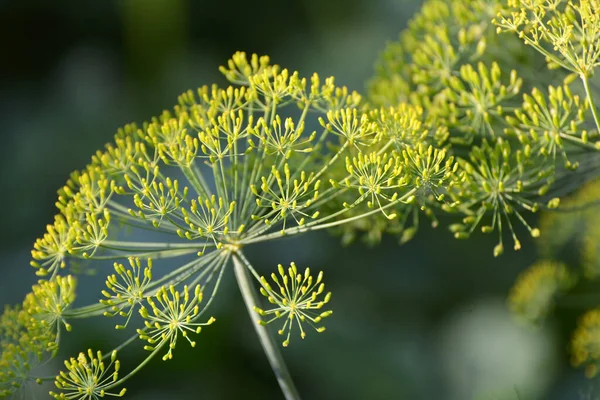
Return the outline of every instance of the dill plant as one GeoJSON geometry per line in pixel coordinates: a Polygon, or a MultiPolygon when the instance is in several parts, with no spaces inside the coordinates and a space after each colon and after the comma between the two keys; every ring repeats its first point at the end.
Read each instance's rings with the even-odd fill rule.
{"type": "MultiPolygon", "coordinates": [[[[309,268],[280,265],[269,278],[260,276],[243,252],[246,246],[329,228],[349,243],[358,236],[375,243],[385,234],[397,234],[402,244],[414,237],[423,217],[436,227],[442,214],[454,220],[449,229],[456,239],[467,239],[477,231],[498,235],[493,255],[502,255],[507,235],[516,251],[522,247],[514,224],[520,224],[533,238],[544,234],[529,222],[526,214],[558,208],[561,196],[577,187],[597,171],[600,123],[591,81],[599,60],[599,0],[428,0],[397,41],[388,45],[377,64],[366,99],[335,83],[333,78],[306,77],[270,63],[269,57],[236,53],[221,70],[232,86],[207,86],[182,94],[175,108],[141,125],[131,124],[119,129],[113,141],[93,155],[89,165],[73,174],[57,196],[58,215],[34,245],[31,264],[41,279],[20,307],[7,307],[0,321],[2,356],[0,363],[0,395],[7,396],[32,383],[47,379],[36,375],[36,366],[56,356],[62,338],[71,328],[71,319],[93,317],[110,318],[116,329],[131,331],[130,339],[107,352],[89,350],[67,360],[55,380],[56,390],[50,393],[56,399],[88,399],[125,395],[124,383],[156,356],[168,362],[184,344],[194,346],[202,330],[217,322],[209,311],[228,269],[232,269],[262,345],[286,399],[299,398],[276,342],[267,327],[276,322],[284,347],[314,331],[323,333],[325,320],[332,315],[322,272],[314,275],[309,268]],[[74,307],[77,274],[93,266],[107,283],[96,304],[74,307]],[[117,351],[136,345],[143,346],[148,355],[132,370],[121,372],[117,351]],[[549,67],[545,72],[531,73],[535,65],[549,67]]],[[[561,264],[536,268],[519,287],[526,288],[540,276],[544,286],[562,290],[572,283],[561,264]]],[[[514,298],[525,303],[532,297],[516,288],[514,298]]]]}

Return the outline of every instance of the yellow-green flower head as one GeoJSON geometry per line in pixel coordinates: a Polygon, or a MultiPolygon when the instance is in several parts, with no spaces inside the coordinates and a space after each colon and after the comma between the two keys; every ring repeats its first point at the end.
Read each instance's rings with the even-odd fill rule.
{"type": "Polygon", "coordinates": [[[493,21],[496,25],[498,33],[505,32],[512,32],[518,35],[524,42],[546,56],[550,67],[561,67],[576,74],[586,77],[591,76],[600,58],[600,44],[597,39],[600,32],[600,2],[596,0],[567,1],[561,0],[541,1],[521,0],[509,0],[507,5],[493,21]]]}
{"type": "Polygon", "coordinates": [[[400,157],[396,153],[389,154],[385,153],[381,154],[374,152],[369,154],[360,154],[356,157],[350,158],[346,157],[346,169],[349,175],[344,181],[344,185],[349,188],[357,189],[360,196],[353,204],[367,199],[367,207],[374,208],[380,209],[389,219],[394,219],[397,215],[393,213],[387,214],[383,206],[384,204],[394,202],[398,197],[398,189],[406,184],[406,177],[402,175],[403,170],[400,157]]]}
{"type": "MultiPolygon", "coordinates": [[[[569,161],[565,147],[567,143],[584,145],[588,145],[589,139],[588,131],[581,128],[586,121],[585,115],[589,107],[587,101],[582,101],[577,95],[573,95],[568,85],[556,87],[549,86],[547,96],[535,87],[532,91],[531,95],[525,94],[522,109],[517,108],[512,116],[508,116],[507,120],[512,128],[507,129],[507,132],[516,134],[520,141],[526,145],[532,147],[531,151],[544,157],[548,157],[555,161],[557,157],[561,158],[566,168],[571,169],[577,169],[578,163],[573,163],[569,161]]],[[[590,147],[595,145],[589,142],[590,147]]]]}
{"type": "Polygon", "coordinates": [[[4,311],[0,317],[0,346],[10,343],[18,343],[20,337],[23,333],[27,318],[23,318],[22,307],[18,306],[13,307],[6,305],[4,311]]]}
{"type": "Polygon", "coordinates": [[[403,103],[398,106],[392,107],[384,107],[371,111],[370,117],[377,125],[377,130],[379,135],[383,136],[384,142],[390,142],[399,153],[407,147],[415,147],[422,143],[426,143],[432,141],[440,146],[447,138],[447,130],[440,130],[432,133],[429,125],[424,122],[424,111],[423,107],[403,103]]]}
{"type": "Polygon", "coordinates": [[[580,319],[571,341],[571,351],[572,355],[571,362],[576,367],[585,366],[586,375],[591,378],[597,375],[600,358],[600,309],[596,308],[585,313],[580,319]]]}
{"type": "Polygon", "coordinates": [[[50,332],[45,335],[41,334],[34,317],[20,305],[13,307],[6,307],[0,319],[0,349],[4,352],[9,348],[18,351],[26,351],[29,353],[36,354],[40,360],[48,348],[48,342],[54,339],[55,333],[50,332]]]}
{"type": "Polygon", "coordinates": [[[139,258],[130,257],[129,260],[129,267],[125,267],[123,264],[115,263],[114,267],[116,274],[107,276],[106,285],[109,291],[102,292],[106,299],[100,300],[100,303],[111,307],[111,311],[104,312],[104,316],[114,316],[119,315],[127,318],[124,324],[115,326],[118,329],[124,329],[128,324],[135,308],[142,304],[143,300],[148,296],[147,290],[152,280],[152,259],[148,258],[146,266],[142,268],[142,263],[139,258]]]}
{"type": "Polygon", "coordinates": [[[141,340],[145,340],[150,344],[145,346],[146,350],[155,352],[166,346],[168,347],[167,353],[163,356],[163,360],[172,359],[178,336],[182,335],[193,348],[197,342],[190,340],[189,333],[200,333],[202,327],[213,323],[216,319],[212,317],[206,322],[196,322],[202,314],[199,306],[202,301],[202,293],[199,285],[195,286],[192,298],[186,285],[181,293],[171,285],[168,289],[164,287],[152,298],[148,298],[147,302],[152,311],[152,315],[144,305],[140,309],[140,314],[145,319],[145,329],[137,329],[141,340]]]}
{"type": "Polygon", "coordinates": [[[56,273],[57,269],[66,267],[66,258],[74,243],[75,237],[75,232],[62,215],[57,215],[53,225],[47,225],[47,231],[42,238],[37,239],[31,252],[33,260],[30,264],[37,269],[36,273],[41,276],[47,275],[49,273],[56,273]]]}
{"type": "Polygon", "coordinates": [[[133,196],[134,204],[138,207],[138,211],[132,214],[143,219],[151,220],[154,227],[158,228],[166,217],[179,209],[182,201],[186,199],[189,189],[185,187],[180,190],[178,180],[172,180],[167,177],[164,182],[154,180],[151,182],[142,179],[141,186],[133,196]]]}
{"type": "MultiPolygon", "coordinates": [[[[164,359],[172,358],[177,339],[182,335],[193,345],[190,334],[215,321],[200,322],[203,313],[215,295],[224,270],[233,253],[252,243],[334,226],[344,219],[358,220],[377,211],[378,200],[388,195],[384,186],[377,188],[345,169],[344,160],[356,158],[388,170],[388,157],[393,159],[392,175],[402,173],[399,156],[385,156],[385,149],[404,140],[413,143],[424,134],[429,142],[436,142],[438,129],[420,126],[425,123],[422,109],[400,108],[390,113],[387,136],[380,132],[382,128],[362,105],[361,95],[336,85],[333,78],[303,77],[298,73],[269,63],[269,58],[236,53],[221,71],[233,85],[222,89],[215,84],[182,94],[175,108],[139,125],[130,124],[118,130],[113,141],[94,154],[89,165],[73,173],[58,193],[56,204],[59,214],[34,246],[31,263],[40,275],[48,275],[48,281],[40,281],[25,301],[26,331],[46,350],[56,350],[62,326],[69,330],[68,318],[101,315],[124,317],[117,327],[125,329],[135,321],[131,317],[137,309],[145,323],[134,328],[152,357],[160,353],[164,359]],[[69,310],[75,294],[75,280],[58,276],[61,269],[89,263],[115,261],[113,274],[108,272],[101,302],[69,310]],[[350,188],[359,189],[360,199],[351,200],[362,213],[354,214],[343,198],[350,188]],[[153,279],[152,260],[167,259],[171,269],[153,279]],[[201,308],[202,288],[211,287],[211,299],[201,308]],[[317,126],[319,121],[323,128],[309,133],[306,127],[317,126]],[[320,184],[333,179],[336,183],[323,189],[320,184]],[[363,186],[369,187],[369,197],[360,194],[363,186]],[[380,151],[383,157],[376,156],[365,156],[380,151]]],[[[94,376],[102,373],[101,359],[90,354],[70,361],[61,382],[68,393],[54,394],[60,398],[97,398],[113,389],[116,382],[94,386],[94,376]]],[[[400,185],[388,200],[410,202],[409,190],[400,185]]],[[[326,315],[293,314],[316,323],[326,315]]],[[[320,295],[323,287],[313,287],[311,276],[308,289],[320,295]]],[[[307,311],[324,302],[302,303],[307,311]]],[[[377,166],[367,167],[377,174],[377,166]]]]}
{"type": "MultiPolygon", "coordinates": [[[[230,218],[236,206],[235,200],[228,204],[225,203],[223,198],[218,198],[214,195],[208,199],[204,199],[200,197],[191,200],[189,208],[182,207],[181,210],[184,222],[188,225],[189,229],[178,229],[177,234],[181,237],[191,240],[204,238],[206,241],[199,254],[203,254],[206,248],[206,244],[210,239],[218,249],[221,247],[222,243],[230,232],[230,218]]],[[[244,225],[241,225],[230,233],[239,233],[244,230],[244,225]]]]}
{"type": "MultiPolygon", "coordinates": [[[[547,193],[552,179],[548,176],[552,171],[536,168],[529,168],[527,152],[519,149],[514,153],[508,141],[498,139],[494,145],[485,140],[481,146],[472,147],[470,157],[470,162],[461,159],[461,168],[464,172],[464,179],[461,185],[455,187],[453,193],[460,202],[460,207],[467,216],[463,219],[463,223],[450,226],[457,239],[467,239],[475,229],[482,224],[485,216],[491,214],[492,218],[491,223],[481,226],[481,231],[485,233],[498,232],[499,242],[494,251],[495,256],[502,254],[504,249],[502,235],[504,222],[507,225],[513,240],[515,250],[519,250],[522,246],[514,231],[512,219],[516,218],[528,230],[532,237],[540,236],[540,230],[529,225],[522,214],[523,210],[535,212],[540,208],[539,197],[547,193]]],[[[557,200],[550,200],[548,207],[557,207],[557,200]]]]}
{"type": "Polygon", "coordinates": [[[251,55],[249,60],[244,52],[238,52],[229,60],[226,67],[224,66],[220,67],[220,72],[224,74],[229,81],[242,85],[249,85],[249,77],[262,73],[271,69],[270,58],[267,56],[259,56],[255,54],[251,55]]]}
{"type": "Polygon", "coordinates": [[[487,42],[494,39],[489,28],[492,15],[496,13],[499,1],[475,0],[429,0],[424,2],[420,10],[409,23],[408,28],[401,35],[398,41],[389,44],[380,57],[376,65],[376,76],[371,79],[369,86],[370,100],[377,105],[394,105],[406,101],[421,105],[430,105],[431,97],[443,91],[451,78],[461,65],[481,58],[485,51],[487,42]]]}
{"type": "Polygon", "coordinates": [[[439,201],[443,200],[442,191],[455,185],[461,179],[455,174],[458,169],[458,165],[454,160],[454,156],[448,156],[446,150],[442,149],[437,149],[430,145],[419,144],[416,148],[412,148],[408,147],[403,150],[402,154],[411,183],[416,188],[425,192],[434,194],[439,201]]]}
{"type": "MultiPolygon", "coordinates": [[[[24,305],[37,339],[44,333],[55,342],[67,316],[119,315],[127,319],[118,328],[129,326],[134,309],[138,309],[145,322],[136,331],[153,357],[160,352],[169,360],[180,334],[194,345],[188,335],[215,321],[198,322],[217,291],[223,270],[231,257],[241,256],[243,247],[284,236],[346,225],[351,237],[356,230],[366,231],[373,241],[387,231],[399,234],[403,243],[414,236],[423,212],[437,225],[436,211],[462,213],[463,221],[452,228],[457,237],[466,238],[490,214],[492,221],[481,229],[488,232],[508,226],[519,249],[510,218],[519,220],[537,237],[540,231],[529,226],[519,209],[535,212],[558,174],[553,157],[576,145],[589,150],[592,136],[582,132],[585,103],[565,89],[551,91],[545,106],[534,92],[514,114],[519,123],[508,131],[504,111],[519,107],[512,102],[523,81],[512,71],[507,79],[501,78],[511,55],[492,62],[483,55],[490,37],[491,16],[498,11],[499,0],[428,0],[398,44],[390,46],[380,65],[370,104],[386,107],[374,111],[355,93],[315,74],[306,76],[270,63],[269,58],[238,52],[220,69],[232,86],[209,85],[181,95],[175,108],[139,125],[131,124],[119,130],[111,143],[93,155],[89,165],[73,174],[57,195],[58,216],[34,246],[31,263],[40,275],[50,275],[50,281],[40,281],[24,305]],[[96,260],[116,260],[115,273],[108,276],[102,302],[66,312],[74,297],[74,282],[58,276],[59,269],[96,260]],[[169,271],[152,280],[152,260],[168,259],[169,271]],[[485,133],[492,141],[468,150],[475,133],[485,133]],[[201,308],[202,290],[212,287],[211,299],[201,308]],[[538,118],[547,112],[559,117],[538,118]],[[564,134],[570,145],[561,147],[564,134]],[[119,263],[128,257],[129,267],[119,263]]],[[[281,330],[287,346],[293,326],[298,324],[304,338],[303,321],[315,326],[332,312],[318,312],[329,300],[331,294],[323,295],[322,273],[315,280],[308,269],[302,276],[293,263],[287,273],[280,266],[276,291],[262,278],[262,292],[276,308],[258,313],[286,320],[281,330]]],[[[92,398],[105,396],[96,390],[92,378],[78,382],[74,377],[104,374],[104,365],[90,353],[70,362],[69,398],[92,398]]],[[[591,12],[595,6],[565,6],[596,21],[591,12]]],[[[113,390],[117,377],[106,385],[100,390],[113,390]]],[[[501,240],[494,254],[503,252],[501,240]]]]}
{"type": "Polygon", "coordinates": [[[256,197],[256,203],[262,213],[252,216],[252,220],[263,220],[267,226],[283,221],[282,233],[285,234],[286,224],[286,220],[288,216],[292,217],[299,227],[305,224],[305,218],[315,219],[321,214],[317,211],[311,214],[307,214],[306,210],[319,198],[319,189],[321,181],[315,178],[314,173],[307,174],[305,171],[300,171],[299,176],[295,179],[292,178],[290,169],[287,163],[283,167],[283,175],[274,165],[269,176],[261,178],[261,186],[251,185],[252,192],[256,197]],[[274,181],[277,185],[272,185],[274,181]]]}
{"type": "Polygon", "coordinates": [[[476,69],[472,64],[466,64],[461,67],[458,74],[449,79],[449,86],[446,90],[447,102],[440,102],[440,107],[433,107],[435,116],[446,124],[456,132],[451,139],[456,144],[471,144],[476,136],[496,136],[495,128],[504,113],[504,106],[514,105],[509,101],[518,94],[523,83],[522,79],[518,77],[515,70],[511,70],[509,82],[503,83],[501,69],[498,63],[494,62],[488,67],[484,62],[479,62],[476,69]],[[458,131],[464,136],[458,136],[458,131]]]}
{"type": "MultiPolygon", "coordinates": [[[[43,362],[42,357],[29,345],[24,342],[20,344],[12,344],[3,345],[0,350],[0,398],[9,397],[16,394],[27,396],[28,386],[36,383],[37,379],[33,375],[33,370],[43,362]]],[[[23,339],[27,340],[31,340],[30,336],[24,336],[23,339]]]]}
{"type": "Polygon", "coordinates": [[[307,323],[318,332],[326,331],[324,326],[316,326],[325,318],[331,315],[333,311],[321,311],[324,305],[328,303],[331,297],[330,292],[321,297],[324,293],[323,272],[320,272],[315,280],[310,272],[310,268],[306,268],[303,274],[298,273],[295,263],[292,262],[286,273],[282,265],[278,266],[279,277],[274,273],[270,276],[277,287],[273,288],[263,276],[260,281],[261,285],[260,291],[274,307],[266,310],[256,307],[255,311],[260,315],[271,319],[259,321],[263,326],[283,317],[285,321],[278,333],[286,336],[282,346],[288,347],[291,334],[296,324],[300,330],[300,335],[304,340],[306,333],[302,324],[307,323]]]}
{"type": "Polygon", "coordinates": [[[322,118],[319,119],[321,125],[330,132],[334,133],[342,138],[342,143],[357,147],[361,145],[367,145],[371,144],[375,137],[376,130],[376,126],[366,113],[361,113],[355,108],[347,108],[336,111],[329,111],[326,116],[327,122],[322,118]]]}
{"type": "Polygon", "coordinates": [[[513,313],[520,319],[529,323],[540,323],[554,307],[555,301],[558,297],[568,291],[576,283],[576,276],[571,273],[566,265],[558,262],[550,261],[540,261],[521,273],[515,282],[510,292],[508,299],[509,306],[513,313]]]}
{"type": "MultiPolygon", "coordinates": [[[[267,154],[279,154],[287,159],[295,152],[305,153],[309,153],[313,150],[312,143],[316,135],[316,131],[307,136],[303,136],[304,128],[304,122],[296,127],[292,118],[286,118],[283,125],[279,116],[276,116],[270,125],[265,120],[261,118],[258,123],[262,126],[262,131],[257,129],[252,129],[250,132],[260,140],[267,154]]],[[[250,141],[251,145],[255,146],[253,142],[250,141]]]]}
{"type": "Polygon", "coordinates": [[[33,316],[20,306],[6,308],[0,319],[0,397],[14,395],[20,398],[29,398],[29,391],[32,385],[39,382],[36,377],[37,368],[45,363],[51,355],[47,351],[56,350],[55,333],[49,332],[45,333],[40,331],[33,320],[33,316]],[[48,342],[52,342],[50,347],[48,342]]]}
{"type": "MultiPolygon", "coordinates": [[[[68,332],[71,330],[71,326],[64,317],[64,313],[75,299],[76,280],[72,275],[67,276],[57,276],[51,281],[40,280],[37,285],[32,286],[32,292],[27,295],[23,304],[24,308],[30,316],[31,329],[35,334],[34,341],[37,336],[46,337],[47,334],[58,335],[62,324],[68,332]]],[[[58,343],[48,343],[49,348],[58,345],[58,343]]]]}
{"type": "Polygon", "coordinates": [[[55,384],[60,392],[49,392],[52,397],[59,400],[73,399],[82,400],[97,400],[106,396],[117,397],[122,397],[126,392],[125,387],[118,392],[113,392],[119,384],[119,378],[120,363],[117,359],[117,352],[113,351],[110,356],[110,362],[106,366],[105,358],[99,350],[96,354],[90,348],[87,353],[80,353],[76,359],[72,357],[64,363],[67,371],[61,371],[59,375],[56,377],[55,384]]]}

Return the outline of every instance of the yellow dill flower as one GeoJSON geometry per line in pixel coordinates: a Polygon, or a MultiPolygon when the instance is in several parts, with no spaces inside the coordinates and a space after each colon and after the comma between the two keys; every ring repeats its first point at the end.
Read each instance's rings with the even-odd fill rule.
{"type": "Polygon", "coordinates": [[[49,273],[56,274],[57,270],[66,266],[66,259],[69,252],[73,246],[75,238],[75,232],[62,215],[57,215],[53,225],[47,225],[47,231],[42,238],[37,239],[31,252],[33,260],[30,264],[37,269],[36,274],[42,276],[49,274],[49,273]]]}
{"type": "MultiPolygon", "coordinates": [[[[268,318],[254,325],[274,367],[289,382],[264,325],[284,317],[280,332],[287,347],[293,328],[305,337],[304,322],[321,332],[320,322],[332,312],[321,311],[332,295],[324,292],[321,273],[314,279],[308,268],[302,275],[293,262],[287,272],[279,265],[279,276],[272,274],[273,287],[254,270],[241,251],[245,246],[306,232],[348,226],[345,237],[352,237],[355,230],[364,230],[372,241],[386,232],[397,233],[403,243],[417,234],[420,213],[425,213],[436,227],[438,211],[460,214],[463,222],[450,227],[457,238],[467,238],[489,215],[492,221],[481,228],[483,232],[497,231],[501,239],[493,254],[502,254],[502,227],[508,226],[516,249],[521,248],[510,220],[517,219],[537,238],[539,230],[529,226],[520,209],[535,212],[544,205],[557,206],[558,200],[543,199],[562,171],[556,164],[556,155],[583,158],[584,150],[600,150],[589,143],[593,134],[581,131],[588,106],[566,88],[552,89],[546,98],[534,89],[521,106],[512,101],[524,82],[527,87],[537,86],[512,72],[504,81],[501,72],[513,58],[484,55],[490,35],[491,17],[502,7],[497,0],[428,0],[401,40],[386,51],[370,104],[363,102],[360,95],[315,74],[308,77],[270,63],[269,58],[237,52],[221,70],[232,86],[207,85],[181,95],[175,108],[139,125],[131,124],[118,131],[113,141],[92,156],[90,165],[73,174],[58,194],[56,205],[60,214],[34,246],[32,264],[40,275],[51,274],[51,280],[39,282],[25,301],[28,334],[55,349],[62,326],[68,318],[118,314],[127,319],[119,329],[130,325],[135,308],[143,318],[134,335],[117,349],[141,339],[150,353],[133,374],[159,353],[169,360],[181,335],[194,347],[190,334],[215,321],[199,322],[217,292],[230,257],[247,307],[268,318]],[[95,304],[67,311],[74,298],[74,281],[56,275],[71,260],[118,260],[130,259],[129,268],[118,262],[106,281],[105,299],[95,304]],[[250,286],[253,274],[273,308],[261,310],[250,286]],[[151,259],[166,259],[170,268],[153,281],[151,259]],[[210,299],[201,307],[202,289],[211,288],[210,299]],[[504,119],[505,110],[513,111],[515,118],[504,119]],[[319,123],[323,129],[306,131],[319,123]],[[142,239],[124,240],[126,234],[142,239]],[[332,183],[322,190],[321,181],[332,183]]],[[[110,395],[118,384],[116,352],[106,369],[101,355],[88,352],[66,362],[67,371],[57,377],[57,386],[65,391],[55,398],[93,399],[110,395]]],[[[560,268],[550,271],[539,267],[515,286],[514,302],[529,319],[546,313],[554,296],[566,287],[569,276],[560,268]],[[526,299],[535,305],[527,309],[526,299]]],[[[596,22],[590,6],[567,6],[596,22]]],[[[566,30],[556,46],[561,48],[570,38],[566,30]]],[[[7,321],[5,331],[16,337],[7,321]]],[[[589,109],[596,110],[588,95],[589,109]]]]}
{"type": "Polygon", "coordinates": [[[569,271],[567,266],[561,263],[550,261],[540,261],[527,269],[519,275],[512,288],[508,298],[508,304],[513,313],[519,318],[530,323],[539,323],[552,310],[556,298],[570,289],[576,283],[576,277],[569,271]]]}
{"type": "Polygon", "coordinates": [[[35,334],[34,341],[39,337],[45,338],[49,335],[56,335],[56,341],[48,343],[48,348],[55,348],[58,344],[61,324],[67,331],[71,331],[71,326],[66,320],[64,316],[65,311],[70,307],[75,298],[76,280],[72,275],[66,276],[57,276],[51,281],[40,280],[37,285],[32,286],[32,292],[27,295],[22,306],[26,310],[30,317],[31,330],[35,334]]]}
{"type": "Polygon", "coordinates": [[[588,377],[591,378],[597,375],[600,358],[600,308],[596,308],[585,313],[580,319],[576,329],[572,337],[571,346],[571,351],[572,355],[571,362],[576,367],[585,366],[585,372],[588,377]]]}
{"type": "Polygon", "coordinates": [[[331,315],[333,311],[321,311],[324,305],[328,303],[331,297],[331,292],[327,293],[320,301],[318,297],[324,293],[324,283],[322,283],[323,272],[320,272],[315,280],[310,273],[310,269],[306,268],[304,274],[298,273],[295,263],[291,262],[287,274],[282,265],[278,266],[279,277],[273,273],[271,277],[276,287],[272,287],[264,277],[260,278],[261,287],[260,292],[275,307],[267,310],[257,307],[253,308],[260,316],[271,317],[267,320],[259,320],[261,324],[266,325],[280,318],[284,318],[285,322],[278,332],[281,336],[287,334],[286,338],[283,342],[284,347],[289,346],[290,336],[296,324],[300,330],[300,335],[304,340],[306,333],[302,324],[307,323],[318,332],[325,332],[325,327],[317,326],[323,319],[331,315]]]}
{"type": "Polygon", "coordinates": [[[107,298],[100,300],[100,303],[111,307],[111,311],[103,313],[106,316],[112,316],[119,315],[127,318],[124,324],[115,326],[118,329],[124,329],[128,324],[136,306],[141,305],[142,301],[149,295],[146,292],[152,279],[152,258],[147,259],[147,266],[142,269],[141,261],[137,258],[130,257],[128,269],[123,264],[115,263],[114,268],[116,273],[107,277],[106,284],[110,292],[104,291],[101,293],[107,298]]]}
{"type": "Polygon", "coordinates": [[[153,352],[159,350],[164,346],[168,347],[167,353],[163,356],[163,360],[172,359],[172,352],[176,345],[177,339],[180,334],[194,347],[196,343],[189,338],[189,333],[200,333],[202,326],[211,325],[216,319],[212,317],[205,323],[196,322],[201,315],[199,305],[202,301],[202,293],[199,285],[195,286],[192,298],[186,285],[182,292],[176,291],[172,284],[168,289],[163,286],[153,298],[146,299],[152,311],[151,315],[145,306],[140,307],[140,313],[145,321],[145,329],[138,329],[138,334],[142,340],[146,340],[149,344],[143,348],[153,352]]]}
{"type": "Polygon", "coordinates": [[[19,398],[30,398],[31,386],[40,382],[39,377],[40,367],[56,354],[56,332],[40,330],[34,315],[29,314],[22,306],[6,307],[4,312],[0,317],[0,398],[8,397],[12,395],[19,398]]]}
{"type": "Polygon", "coordinates": [[[106,365],[102,354],[99,350],[95,355],[90,348],[86,354],[81,352],[76,359],[72,357],[67,361],[65,361],[66,372],[62,370],[56,378],[55,383],[60,392],[50,392],[51,396],[59,400],[73,399],[82,400],[95,400],[106,396],[117,397],[122,397],[126,392],[125,387],[118,392],[109,392],[119,384],[118,380],[120,367],[120,363],[117,359],[117,351],[112,351],[110,358],[110,363],[106,365]]]}
{"type": "Polygon", "coordinates": [[[26,344],[25,341],[31,341],[36,342],[26,334],[20,343],[16,344],[13,343],[2,346],[0,353],[0,398],[8,397],[12,395],[20,394],[25,396],[28,386],[39,382],[34,375],[34,370],[43,363],[42,356],[33,345],[26,344]]]}
{"type": "Polygon", "coordinates": [[[256,197],[256,208],[251,218],[258,221],[263,220],[267,226],[283,221],[282,233],[285,233],[288,218],[290,215],[299,227],[305,224],[305,218],[316,219],[319,215],[318,211],[308,215],[306,211],[318,198],[319,194],[320,180],[316,179],[314,173],[308,174],[304,171],[300,171],[297,177],[293,178],[288,164],[283,165],[283,175],[274,165],[268,177],[261,177],[261,186],[251,185],[251,191],[256,197]]]}
{"type": "Polygon", "coordinates": [[[387,203],[395,202],[398,197],[398,189],[406,184],[406,178],[403,174],[403,170],[400,157],[396,154],[379,154],[374,152],[369,154],[360,154],[352,159],[346,157],[346,170],[350,176],[343,181],[346,187],[357,189],[360,196],[354,203],[367,199],[367,206],[370,208],[376,208],[381,210],[387,218],[394,219],[397,215],[393,213],[387,214],[383,206],[387,203]]]}
{"type": "MultiPolygon", "coordinates": [[[[513,241],[515,250],[522,248],[514,229],[512,219],[516,218],[529,232],[532,237],[539,237],[540,229],[531,227],[522,214],[523,210],[535,212],[540,208],[540,197],[547,192],[552,181],[552,171],[533,167],[528,169],[529,161],[526,153],[521,149],[513,151],[508,141],[498,139],[494,144],[484,140],[481,146],[472,147],[469,161],[461,160],[461,168],[464,173],[462,182],[452,192],[460,202],[459,208],[467,215],[463,220],[463,224],[457,224],[451,228],[458,239],[467,238],[482,222],[487,215],[491,214],[491,222],[481,227],[481,231],[488,234],[497,230],[499,241],[494,250],[494,255],[498,256],[503,253],[503,221],[507,225],[513,241]]],[[[549,201],[549,207],[555,206],[556,200],[549,201]]]]}
{"type": "Polygon", "coordinates": [[[338,111],[330,111],[326,114],[327,122],[321,117],[319,119],[320,124],[326,129],[344,139],[343,143],[347,143],[347,145],[357,147],[361,145],[368,145],[372,143],[375,138],[376,126],[374,122],[370,120],[369,116],[363,112],[362,114],[355,108],[348,108],[338,111]]]}

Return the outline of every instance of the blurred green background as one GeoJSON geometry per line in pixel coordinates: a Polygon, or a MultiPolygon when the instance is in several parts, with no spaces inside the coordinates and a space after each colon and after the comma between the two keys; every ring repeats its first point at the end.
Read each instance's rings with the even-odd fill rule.
{"type": "MultiPolygon", "coordinates": [[[[212,82],[225,83],[217,70],[236,50],[266,54],[276,63],[307,75],[315,71],[361,92],[386,41],[394,40],[421,2],[413,0],[307,0],[220,1],[154,0],[89,1],[0,0],[0,179],[2,216],[0,220],[0,304],[20,302],[36,278],[28,264],[31,245],[53,219],[55,194],[72,170],[84,167],[95,150],[110,140],[118,127],[131,121],[143,121],[175,104],[178,93],[212,82]]],[[[575,320],[573,311],[560,312],[537,331],[515,325],[505,306],[505,297],[517,274],[536,259],[535,245],[527,240],[519,253],[509,252],[498,260],[491,257],[495,238],[478,236],[466,242],[455,241],[444,228],[435,230],[425,227],[411,243],[401,247],[390,237],[373,249],[359,243],[347,248],[323,232],[248,250],[248,257],[260,271],[270,271],[278,264],[292,261],[325,271],[326,282],[333,293],[333,315],[324,334],[310,334],[303,342],[296,337],[283,353],[304,399],[592,399],[596,390],[568,365],[567,342],[575,320]]],[[[155,361],[127,385],[129,399],[281,399],[278,386],[257,341],[230,270],[213,310],[217,323],[203,331],[194,350],[181,343],[172,362],[155,361]]],[[[65,338],[62,356],[70,356],[91,346],[108,350],[119,340],[111,321],[100,318],[86,324],[74,324],[74,331],[65,338]]],[[[124,369],[145,354],[140,348],[125,355],[124,369]]],[[[88,303],[99,290],[91,290],[88,303]]],[[[47,370],[60,367],[59,360],[47,370]]]]}

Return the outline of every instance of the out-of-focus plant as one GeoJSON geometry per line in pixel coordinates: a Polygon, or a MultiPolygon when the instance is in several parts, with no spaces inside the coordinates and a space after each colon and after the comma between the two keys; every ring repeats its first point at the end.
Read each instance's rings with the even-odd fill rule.
{"type": "Polygon", "coordinates": [[[599,306],[600,300],[597,295],[600,273],[600,254],[598,244],[600,240],[598,205],[600,197],[600,181],[596,180],[586,184],[571,196],[566,197],[557,211],[543,213],[540,224],[542,231],[546,233],[537,243],[542,260],[525,270],[516,280],[508,299],[509,306],[518,319],[528,324],[541,325],[555,307],[566,308],[583,312],[573,333],[570,345],[572,364],[577,367],[584,366],[587,377],[596,377],[600,363],[600,354],[598,350],[600,342],[599,306]]]}
{"type": "MultiPolygon", "coordinates": [[[[131,338],[110,351],[87,351],[67,360],[51,395],[59,399],[89,399],[126,394],[121,385],[157,355],[169,361],[184,341],[193,347],[201,330],[216,321],[208,313],[228,268],[232,268],[258,335],[286,399],[300,398],[267,324],[277,322],[284,347],[312,330],[323,333],[331,294],[324,291],[323,274],[281,265],[269,280],[258,273],[243,253],[247,246],[329,228],[349,243],[359,235],[374,243],[385,233],[398,234],[403,244],[416,235],[422,214],[436,227],[442,213],[456,220],[448,227],[456,239],[467,239],[477,230],[499,236],[493,255],[503,254],[505,235],[510,236],[514,250],[522,248],[514,224],[521,224],[533,238],[544,234],[528,222],[526,214],[558,208],[561,196],[596,174],[599,123],[590,80],[597,63],[594,43],[598,43],[597,1],[565,2],[560,1],[428,0],[397,43],[390,44],[380,60],[367,99],[315,74],[307,78],[271,63],[268,57],[236,53],[221,71],[232,85],[224,88],[214,85],[183,93],[174,109],[140,125],[130,124],[119,130],[113,141],[93,156],[88,166],[74,173],[58,194],[58,215],[34,245],[32,265],[44,280],[34,287],[21,308],[7,308],[0,324],[2,359],[0,366],[0,395],[8,395],[31,382],[40,381],[34,366],[55,355],[71,319],[103,316],[116,319],[115,329],[131,330],[131,338]],[[96,304],[73,307],[76,274],[91,267],[107,280],[96,304]],[[136,367],[123,373],[116,352],[140,342],[149,353],[136,367]],[[540,61],[563,69],[531,74],[534,64],[540,61]],[[560,24],[566,33],[558,40],[554,32],[560,24]],[[271,305],[262,306],[255,286],[271,305]],[[535,34],[535,51],[525,52],[535,34]],[[113,264],[114,272],[105,271],[108,263],[113,264]],[[513,30],[517,35],[498,35],[513,30]]],[[[548,262],[525,275],[512,296],[520,311],[536,319],[548,312],[555,294],[569,289],[574,279],[563,265],[548,262]],[[535,293],[537,285],[545,288],[542,294],[535,293]]]]}

